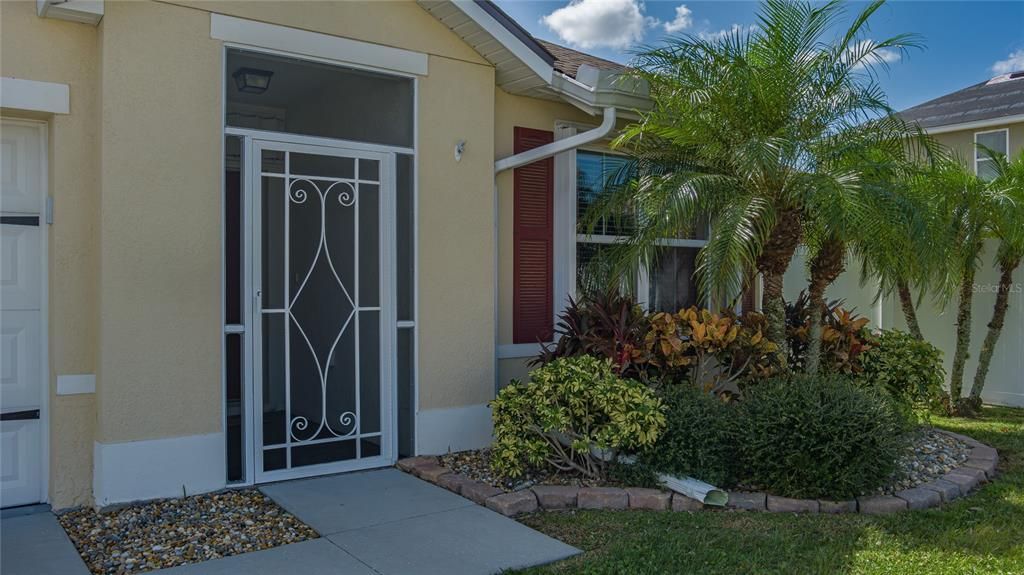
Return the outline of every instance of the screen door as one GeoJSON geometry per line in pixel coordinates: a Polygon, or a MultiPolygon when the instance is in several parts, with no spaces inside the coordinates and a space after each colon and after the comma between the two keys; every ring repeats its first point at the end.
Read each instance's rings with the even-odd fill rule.
{"type": "Polygon", "coordinates": [[[393,415],[392,394],[394,330],[392,277],[393,231],[386,214],[393,214],[392,193],[393,156],[387,153],[280,142],[256,141],[253,147],[251,238],[251,277],[253,297],[253,394],[256,480],[265,481],[381,466],[392,463],[393,415]]]}

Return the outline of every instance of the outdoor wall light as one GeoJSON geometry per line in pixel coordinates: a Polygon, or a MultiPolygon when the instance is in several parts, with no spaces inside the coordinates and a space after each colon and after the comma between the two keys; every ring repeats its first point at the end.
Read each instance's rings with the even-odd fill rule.
{"type": "Polygon", "coordinates": [[[465,140],[460,140],[456,143],[454,153],[456,162],[461,161],[465,148],[466,143],[465,140]]]}
{"type": "Polygon", "coordinates": [[[254,68],[238,68],[232,75],[235,80],[237,88],[240,92],[258,94],[262,94],[268,89],[273,72],[254,68]]]}

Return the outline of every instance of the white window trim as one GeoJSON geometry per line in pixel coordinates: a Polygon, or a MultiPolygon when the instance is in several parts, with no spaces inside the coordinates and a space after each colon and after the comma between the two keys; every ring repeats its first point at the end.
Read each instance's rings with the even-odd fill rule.
{"type": "Polygon", "coordinates": [[[997,133],[1002,132],[1004,136],[1004,145],[1005,151],[1004,153],[1008,158],[1009,154],[1009,129],[1007,128],[998,129],[974,132],[973,137],[974,148],[973,153],[973,166],[975,175],[979,174],[978,169],[979,161],[993,161],[986,156],[980,158],[979,156],[982,152],[978,147],[978,137],[982,135],[997,133]]]}
{"type": "Polygon", "coordinates": [[[38,81],[3,76],[0,80],[0,107],[18,110],[58,114],[69,114],[69,88],[68,84],[38,81]]]}
{"type": "Polygon", "coordinates": [[[330,63],[361,66],[392,73],[425,76],[428,72],[428,55],[423,53],[314,32],[219,14],[211,13],[210,30],[211,38],[239,45],[275,50],[309,59],[313,58],[330,63]]]}
{"type": "MultiPolygon", "coordinates": [[[[553,277],[554,297],[553,319],[565,310],[569,297],[575,299],[577,295],[576,277],[577,273],[576,250],[577,242],[611,244],[621,240],[622,236],[577,234],[577,195],[576,148],[555,156],[553,233],[554,237],[553,277]]],[[[637,304],[647,307],[650,282],[650,275],[645,265],[640,270],[637,280],[637,304]]],[[[590,127],[576,123],[560,121],[555,124],[555,140],[564,139],[590,127]]],[[[707,244],[707,240],[665,238],[657,244],[668,247],[683,247],[700,248],[707,244]]],[[[607,147],[591,145],[578,148],[587,151],[608,154],[616,154],[607,147]]]]}

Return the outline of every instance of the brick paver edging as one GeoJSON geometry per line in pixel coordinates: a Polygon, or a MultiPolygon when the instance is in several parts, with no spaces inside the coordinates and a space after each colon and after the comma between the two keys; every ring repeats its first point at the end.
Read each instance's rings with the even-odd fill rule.
{"type": "MultiPolygon", "coordinates": [[[[511,516],[543,510],[579,509],[635,509],[685,511],[698,511],[707,507],[700,502],[678,493],[645,488],[580,487],[553,485],[539,485],[513,492],[506,492],[495,487],[452,472],[440,465],[436,456],[421,456],[399,460],[396,465],[399,469],[447,489],[501,514],[511,516]]],[[[849,513],[882,514],[935,507],[966,495],[983,483],[991,481],[996,473],[998,455],[995,449],[966,436],[941,430],[936,430],[967,444],[970,448],[969,457],[961,466],[938,478],[918,486],[889,495],[860,497],[845,501],[794,499],[775,496],[764,493],[730,492],[727,508],[737,510],[801,513],[849,513]]]]}

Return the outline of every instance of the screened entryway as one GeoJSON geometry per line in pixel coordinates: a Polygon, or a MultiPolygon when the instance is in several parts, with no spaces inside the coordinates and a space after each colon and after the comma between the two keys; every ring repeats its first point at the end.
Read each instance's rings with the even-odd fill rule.
{"type": "Polygon", "coordinates": [[[225,153],[225,416],[229,483],[260,482],[390,465],[399,456],[413,453],[415,347],[412,119],[414,80],[254,52],[227,50],[225,153]]]}

